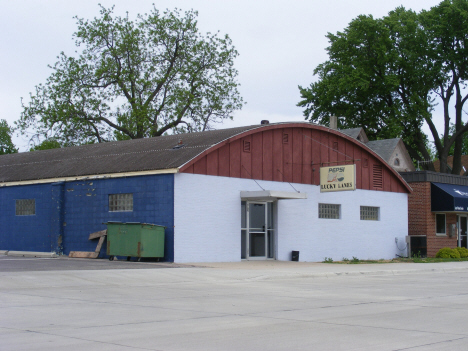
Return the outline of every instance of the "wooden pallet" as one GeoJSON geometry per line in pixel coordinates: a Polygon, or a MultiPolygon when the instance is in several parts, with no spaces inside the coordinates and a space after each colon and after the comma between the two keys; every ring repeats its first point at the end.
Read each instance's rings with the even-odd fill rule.
{"type": "Polygon", "coordinates": [[[107,236],[107,229],[92,233],[89,236],[89,240],[91,240],[99,238],[99,240],[95,251],[94,252],[72,251],[69,253],[69,257],[74,258],[94,258],[94,259],[98,257],[106,236],[107,236]]]}

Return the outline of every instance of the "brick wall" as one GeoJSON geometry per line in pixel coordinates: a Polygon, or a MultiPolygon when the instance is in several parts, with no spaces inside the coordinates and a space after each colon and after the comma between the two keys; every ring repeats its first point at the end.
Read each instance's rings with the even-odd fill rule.
{"type": "Polygon", "coordinates": [[[452,248],[457,246],[457,236],[455,232],[451,238],[449,234],[449,229],[451,225],[457,223],[457,215],[453,213],[446,214],[446,235],[436,235],[436,214],[431,212],[431,182],[415,182],[413,183],[409,183],[414,192],[408,196],[408,221],[409,225],[408,232],[409,235],[425,235],[427,240],[427,257],[434,257],[439,249],[445,247],[450,247],[452,248]]]}
{"type": "Polygon", "coordinates": [[[294,189],[287,182],[260,181],[256,183],[254,180],[180,173],[175,175],[174,195],[175,201],[175,262],[223,262],[241,260],[241,204],[240,191],[260,191],[259,185],[265,189],[277,191],[307,193],[307,199],[278,200],[274,205],[276,209],[275,216],[276,256],[278,260],[291,260],[291,251],[300,251],[300,261],[323,261],[326,256],[338,261],[345,257],[350,259],[354,256],[360,259],[391,259],[397,255],[406,256],[405,238],[408,233],[407,210],[407,194],[379,191],[362,190],[321,193],[319,186],[293,183],[294,189]],[[318,203],[341,204],[341,219],[318,219],[318,203]],[[360,206],[375,206],[380,208],[380,221],[360,220],[360,206]]]}
{"type": "Polygon", "coordinates": [[[37,185],[14,186],[0,188],[0,250],[50,252],[55,250],[57,246],[56,237],[51,236],[50,228],[50,224],[53,208],[51,199],[52,189],[52,184],[39,184],[37,185]],[[35,199],[35,215],[29,215],[17,216],[15,211],[17,199],[35,199]]]}
{"type": "MultiPolygon", "coordinates": [[[[88,240],[89,234],[106,228],[105,222],[111,221],[151,223],[166,226],[165,255],[165,261],[173,261],[174,219],[174,177],[171,173],[161,175],[141,176],[124,178],[98,179],[68,182],[57,184],[39,184],[0,188],[0,250],[41,251],[47,252],[60,251],[67,255],[70,251],[95,251],[97,240],[88,240]],[[118,194],[121,193],[133,193],[133,212],[109,212],[108,194],[118,194]],[[32,199],[36,199],[36,214],[32,216],[15,216],[15,199],[32,199]]],[[[105,255],[105,246],[100,253],[105,255]]]]}

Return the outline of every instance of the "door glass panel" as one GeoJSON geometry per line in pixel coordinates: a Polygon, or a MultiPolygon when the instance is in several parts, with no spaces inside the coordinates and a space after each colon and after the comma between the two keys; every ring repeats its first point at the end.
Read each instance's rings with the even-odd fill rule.
{"type": "Polygon", "coordinates": [[[268,258],[274,258],[274,234],[273,230],[268,230],[267,234],[268,236],[268,258]]]}
{"type": "Polygon", "coordinates": [[[467,217],[461,217],[463,216],[459,217],[460,235],[460,246],[466,248],[468,243],[467,242],[467,217]]]}
{"type": "Polygon", "coordinates": [[[265,255],[265,234],[263,233],[250,233],[250,256],[253,257],[264,257],[265,255]]]}
{"type": "Polygon", "coordinates": [[[247,202],[243,201],[241,203],[241,228],[245,229],[247,227],[246,218],[246,203],[247,202]]]}
{"type": "Polygon", "coordinates": [[[273,204],[274,203],[270,202],[268,203],[267,204],[267,225],[268,223],[267,228],[269,229],[273,229],[273,204]]]}
{"type": "Polygon", "coordinates": [[[259,204],[251,203],[249,206],[249,224],[250,232],[264,232],[266,223],[265,218],[265,204],[259,204]]]}
{"type": "Polygon", "coordinates": [[[247,231],[245,230],[241,230],[241,258],[244,259],[247,257],[247,231]]]}

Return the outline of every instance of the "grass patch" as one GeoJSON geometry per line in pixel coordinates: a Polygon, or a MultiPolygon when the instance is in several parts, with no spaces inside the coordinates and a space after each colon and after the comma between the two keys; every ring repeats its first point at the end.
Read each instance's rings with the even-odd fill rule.
{"type": "Polygon", "coordinates": [[[382,259],[376,260],[361,260],[354,257],[352,260],[345,258],[341,261],[334,261],[330,258],[327,258],[327,260],[324,260],[323,263],[340,264],[372,264],[393,263],[430,263],[449,262],[453,262],[468,261],[468,258],[421,258],[417,257],[413,258],[397,258],[389,260],[382,259]]]}

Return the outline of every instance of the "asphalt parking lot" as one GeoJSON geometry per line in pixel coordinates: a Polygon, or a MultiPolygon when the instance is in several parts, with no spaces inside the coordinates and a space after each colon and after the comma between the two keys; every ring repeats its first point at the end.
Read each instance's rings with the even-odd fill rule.
{"type": "Polygon", "coordinates": [[[28,258],[13,256],[0,255],[0,271],[5,272],[45,271],[84,270],[98,270],[121,269],[144,269],[169,268],[178,267],[178,265],[172,263],[156,262],[140,262],[121,260],[110,261],[106,259],[84,259],[63,257],[59,258],[28,258]]]}
{"type": "Polygon", "coordinates": [[[468,332],[466,326],[468,267],[466,262],[431,264],[338,265],[295,262],[242,262],[230,264],[207,264],[177,265],[153,262],[149,263],[99,260],[39,259],[0,257],[0,350],[170,350],[433,350],[464,350],[468,341],[468,332]]]}

